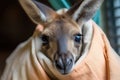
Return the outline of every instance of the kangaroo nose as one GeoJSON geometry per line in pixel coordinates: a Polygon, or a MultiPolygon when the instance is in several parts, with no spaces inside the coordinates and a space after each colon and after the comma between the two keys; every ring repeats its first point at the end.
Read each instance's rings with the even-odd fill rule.
{"type": "Polygon", "coordinates": [[[65,57],[65,59],[61,57],[57,59],[56,62],[56,66],[60,69],[65,69],[72,64],[72,59],[67,58],[67,60],[65,57]]]}
{"type": "Polygon", "coordinates": [[[72,55],[67,55],[64,54],[56,56],[55,61],[55,65],[57,69],[58,69],[60,73],[65,74],[69,73],[71,71],[73,64],[73,59],[72,55]]]}

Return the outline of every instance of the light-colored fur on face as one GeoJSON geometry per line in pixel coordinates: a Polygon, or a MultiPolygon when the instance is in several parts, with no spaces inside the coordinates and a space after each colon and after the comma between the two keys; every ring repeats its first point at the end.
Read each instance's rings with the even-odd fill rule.
{"type": "MultiPolygon", "coordinates": [[[[41,48],[38,49],[43,53],[44,53],[44,55],[48,57],[54,67],[51,69],[55,69],[57,72],[57,70],[54,64],[55,64],[54,56],[59,53],[60,50],[58,50],[62,48],[62,50],[65,49],[70,53],[67,54],[71,53],[73,55],[74,59],[74,63],[76,63],[76,62],[82,54],[81,53],[82,42],[83,44],[82,40],[82,36],[81,39],[80,43],[76,43],[74,40],[74,35],[79,33],[82,34],[82,31],[78,24],[74,22],[74,21],[70,19],[66,16],[60,16],[53,21],[45,25],[44,24],[45,28],[42,32],[41,31],[39,37],[43,35],[45,35],[49,36],[49,45],[46,46],[42,45],[41,48]],[[63,45],[60,47],[58,47],[59,45],[60,42],[63,45]],[[64,39],[65,41],[65,42],[63,41],[64,39]]],[[[48,64],[47,61],[46,64],[48,64]]],[[[71,69],[70,72],[72,69],[71,67],[71,69]]],[[[73,65],[74,67],[74,64],[73,65]]]]}
{"type": "Polygon", "coordinates": [[[82,39],[80,43],[81,44],[77,44],[77,42],[75,45],[74,39],[74,35],[79,33],[82,34],[82,32],[78,24],[76,24],[76,23],[65,16],[61,17],[61,16],[57,19],[56,19],[52,22],[46,25],[45,24],[46,28],[43,30],[42,35],[46,35],[49,36],[50,40],[49,44],[50,42],[49,48],[45,49],[43,46],[41,50],[42,51],[47,54],[48,57],[52,60],[53,60],[54,55],[58,50],[57,51],[58,47],[58,41],[61,40],[61,44],[63,39],[64,39],[68,40],[66,42],[66,44],[63,42],[63,46],[64,44],[65,46],[62,47],[65,48],[66,45],[67,48],[67,50],[71,52],[72,54],[73,55],[74,55],[75,60],[79,57],[80,53],[80,51],[81,47],[80,47],[82,44],[82,39]],[[74,47],[78,45],[79,45],[79,47],[74,47]]]}

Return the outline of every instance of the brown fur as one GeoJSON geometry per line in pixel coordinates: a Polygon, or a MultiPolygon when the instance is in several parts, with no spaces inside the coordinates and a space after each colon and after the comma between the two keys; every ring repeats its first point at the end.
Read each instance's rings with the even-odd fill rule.
{"type": "MultiPolygon", "coordinates": [[[[71,19],[65,15],[61,16],[59,16],[53,21],[44,25],[45,27],[45,28],[42,33],[42,35],[46,35],[50,37],[50,43],[49,47],[44,46],[43,45],[41,50],[44,52],[42,53],[46,53],[47,56],[52,60],[53,60],[54,55],[57,51],[58,50],[57,46],[58,48],[58,42],[57,44],[58,39],[60,39],[64,34],[64,38],[67,38],[68,41],[66,42],[68,42],[67,45],[68,50],[73,54],[76,59],[79,57],[80,53],[80,47],[78,50],[78,47],[74,47],[78,45],[77,44],[75,44],[73,39],[74,35],[78,33],[82,34],[82,32],[78,24],[77,24],[71,19]]],[[[78,43],[79,47],[80,45],[78,43]]],[[[82,44],[82,41],[81,42],[82,44]]]]}

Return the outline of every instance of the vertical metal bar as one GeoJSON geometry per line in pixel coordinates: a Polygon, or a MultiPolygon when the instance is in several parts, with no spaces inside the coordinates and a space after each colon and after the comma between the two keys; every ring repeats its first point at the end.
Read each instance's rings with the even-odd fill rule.
{"type": "Polygon", "coordinates": [[[115,50],[117,52],[118,52],[117,39],[118,41],[116,30],[117,30],[115,24],[115,19],[114,6],[114,0],[106,0],[105,4],[106,6],[105,5],[107,12],[106,14],[107,18],[107,25],[106,23],[107,27],[106,29],[107,33],[107,34],[111,44],[115,50]]]}

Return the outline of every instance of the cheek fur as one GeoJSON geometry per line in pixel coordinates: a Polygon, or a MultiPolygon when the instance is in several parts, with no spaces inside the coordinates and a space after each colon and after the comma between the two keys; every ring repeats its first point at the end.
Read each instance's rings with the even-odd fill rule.
{"type": "Polygon", "coordinates": [[[77,46],[77,48],[73,40],[72,40],[67,42],[69,42],[68,45],[69,43],[68,48],[69,52],[71,52],[74,57],[75,62],[76,60],[79,56],[80,55],[79,50],[80,52],[80,46],[77,46]]]}
{"type": "Polygon", "coordinates": [[[57,46],[55,42],[50,42],[49,46],[50,46],[48,50],[47,48],[47,54],[51,60],[54,60],[54,56],[57,50],[57,46]]]}
{"type": "Polygon", "coordinates": [[[81,55],[82,45],[82,43],[78,44],[74,43],[74,45],[72,49],[74,49],[71,51],[73,51],[72,53],[74,56],[76,62],[81,55]]]}

